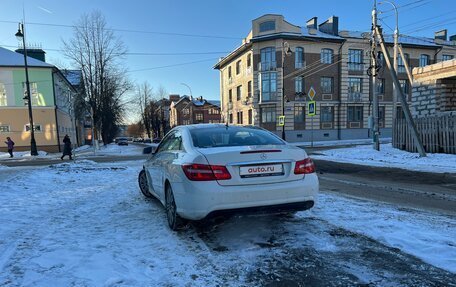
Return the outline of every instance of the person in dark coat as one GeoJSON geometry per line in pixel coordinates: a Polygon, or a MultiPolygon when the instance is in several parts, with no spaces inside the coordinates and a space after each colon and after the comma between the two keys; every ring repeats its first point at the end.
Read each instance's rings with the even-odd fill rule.
{"type": "Polygon", "coordinates": [[[64,139],[63,140],[64,146],[63,151],[63,155],[61,157],[62,161],[66,155],[68,155],[70,160],[72,160],[72,152],[71,141],[68,135],[65,135],[64,139]]]}
{"type": "Polygon", "coordinates": [[[5,141],[5,144],[7,144],[7,148],[9,155],[10,153],[10,158],[14,157],[13,156],[13,154],[14,144],[15,144],[11,139],[10,137],[6,137],[7,141],[5,141]]]}

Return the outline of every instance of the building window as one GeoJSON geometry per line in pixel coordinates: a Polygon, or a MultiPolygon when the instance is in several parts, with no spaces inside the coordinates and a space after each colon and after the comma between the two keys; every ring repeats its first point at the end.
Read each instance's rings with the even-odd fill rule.
{"type": "Polygon", "coordinates": [[[333,51],[334,50],[325,48],[321,50],[321,63],[328,64],[332,64],[333,62],[333,51]]]}
{"type": "Polygon", "coordinates": [[[295,93],[297,94],[301,94],[303,91],[303,78],[301,77],[296,77],[295,80],[295,93]]]}
{"type": "Polygon", "coordinates": [[[250,68],[251,66],[251,54],[248,54],[247,57],[247,68],[250,68]]]}
{"type": "Polygon", "coordinates": [[[321,106],[320,109],[320,114],[321,112],[320,118],[321,122],[328,123],[332,123],[334,118],[334,111],[332,106],[321,106]]]}
{"type": "Polygon", "coordinates": [[[305,121],[305,107],[303,106],[295,106],[294,109],[294,122],[297,123],[304,123],[305,121]]]}
{"type": "Polygon", "coordinates": [[[362,78],[359,78],[349,77],[348,86],[348,100],[351,101],[359,101],[361,100],[362,86],[362,78]]]}
{"type": "Polygon", "coordinates": [[[452,60],[454,57],[453,55],[442,55],[442,61],[452,60]]]}
{"type": "Polygon", "coordinates": [[[190,109],[186,108],[182,110],[184,116],[185,115],[189,115],[189,110],[190,109]]]}
{"type": "Polygon", "coordinates": [[[321,87],[322,93],[328,94],[332,94],[333,92],[333,78],[331,77],[321,77],[321,87]]]}
{"type": "Polygon", "coordinates": [[[349,49],[348,54],[348,69],[351,71],[362,71],[363,69],[363,50],[351,49],[349,49]]]}
{"type": "Polygon", "coordinates": [[[229,92],[229,103],[233,102],[232,101],[232,89],[230,89],[229,92]]]}
{"type": "Polygon", "coordinates": [[[267,71],[274,70],[276,67],[276,57],[275,48],[273,47],[269,47],[261,49],[260,54],[261,56],[260,71],[267,71]]]}
{"type": "Polygon", "coordinates": [[[231,112],[229,115],[229,123],[232,124],[233,122],[233,115],[231,112]]]}
{"type": "Polygon", "coordinates": [[[216,115],[220,113],[218,109],[214,108],[210,109],[208,111],[209,116],[210,115],[216,115]]]}
{"type": "Polygon", "coordinates": [[[248,98],[252,98],[252,81],[249,81],[248,84],[248,98]]]}
{"type": "Polygon", "coordinates": [[[297,47],[295,50],[295,68],[298,69],[303,67],[304,65],[304,49],[301,47],[297,47]]]}
{"type": "MultiPolygon", "coordinates": [[[[31,82],[29,83],[30,87],[31,97],[32,102],[32,106],[45,106],[45,104],[41,98],[40,99],[40,95],[38,91],[37,84],[36,82],[31,82]]],[[[24,95],[26,95],[27,91],[26,83],[24,82],[23,81],[24,95]]]]}
{"type": "Polygon", "coordinates": [[[231,66],[229,66],[228,69],[228,78],[232,78],[232,73],[231,66]]]}
{"type": "Polygon", "coordinates": [[[408,95],[409,91],[409,87],[408,82],[407,80],[399,80],[399,81],[401,88],[402,92],[407,95],[408,95]]]}
{"type": "Polygon", "coordinates": [[[262,101],[274,101],[276,100],[277,92],[277,74],[273,72],[271,73],[262,73],[261,76],[261,82],[262,88],[261,92],[262,96],[262,101]]]}
{"type": "Polygon", "coordinates": [[[203,120],[203,113],[195,113],[195,120],[198,122],[202,122],[203,120]]]}
{"type": "Polygon", "coordinates": [[[375,83],[376,85],[376,93],[379,94],[384,94],[385,79],[377,79],[375,83]]]}
{"type": "Polygon", "coordinates": [[[237,112],[237,124],[243,124],[243,113],[244,112],[241,111],[237,112]]]}
{"type": "Polygon", "coordinates": [[[10,132],[10,126],[6,125],[0,125],[0,133],[3,133],[10,132]]]}
{"type": "Polygon", "coordinates": [[[348,122],[361,122],[363,118],[363,107],[361,106],[348,106],[347,117],[348,122]]]}
{"type": "MultiPolygon", "coordinates": [[[[34,124],[34,131],[37,132],[42,132],[42,128],[40,124],[34,124]]],[[[30,130],[30,124],[26,124],[24,127],[24,131],[29,132],[30,130]]]]}
{"type": "Polygon", "coordinates": [[[183,121],[183,125],[190,125],[190,120],[186,119],[184,120],[183,121]]]}
{"type": "MultiPolygon", "coordinates": [[[[398,62],[398,73],[406,73],[406,70],[404,62],[401,56],[402,55],[398,55],[397,64],[398,62]]],[[[404,54],[405,58],[407,62],[408,64],[409,62],[409,54],[404,54]]]]}
{"type": "Polygon", "coordinates": [[[0,83],[0,106],[7,106],[7,98],[5,86],[3,83],[0,83]]]}
{"type": "Polygon", "coordinates": [[[241,100],[241,96],[242,96],[241,94],[242,86],[237,86],[236,91],[237,92],[236,97],[237,101],[241,100]]]}
{"type": "Polygon", "coordinates": [[[261,108],[261,122],[264,123],[275,123],[276,121],[276,108],[274,107],[263,107],[265,108],[261,108]]]}
{"type": "Polygon", "coordinates": [[[249,110],[248,111],[248,124],[251,125],[253,124],[253,110],[251,109],[249,110]]]}
{"type": "Polygon", "coordinates": [[[236,75],[240,74],[241,70],[241,60],[240,60],[236,62],[236,75]]]}
{"type": "Polygon", "coordinates": [[[268,31],[275,30],[275,21],[265,21],[267,22],[260,23],[259,26],[259,32],[264,32],[268,31]]]}
{"type": "Polygon", "coordinates": [[[429,55],[423,54],[420,55],[419,63],[419,67],[422,67],[426,66],[430,64],[429,59],[430,59],[429,55]]]}

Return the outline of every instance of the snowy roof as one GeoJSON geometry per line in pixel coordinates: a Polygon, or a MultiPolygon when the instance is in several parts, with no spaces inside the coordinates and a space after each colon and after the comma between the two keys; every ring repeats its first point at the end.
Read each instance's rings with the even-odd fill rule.
{"type": "Polygon", "coordinates": [[[332,39],[343,40],[344,38],[334,35],[322,32],[320,30],[316,29],[309,28],[305,27],[301,27],[301,32],[302,36],[309,37],[323,38],[328,39],[332,39]]]}
{"type": "MultiPolygon", "coordinates": [[[[23,54],[18,53],[4,48],[0,47],[0,66],[9,67],[24,67],[24,58],[23,54]]],[[[54,68],[54,66],[45,62],[29,57],[27,57],[27,62],[28,66],[33,67],[37,67],[54,68]]]]}
{"type": "Polygon", "coordinates": [[[210,104],[220,107],[221,102],[219,101],[221,100],[208,100],[207,102],[210,104]]]}
{"type": "Polygon", "coordinates": [[[66,78],[70,83],[71,85],[76,86],[80,85],[81,83],[82,75],[82,71],[80,70],[61,70],[61,71],[66,78]]]}

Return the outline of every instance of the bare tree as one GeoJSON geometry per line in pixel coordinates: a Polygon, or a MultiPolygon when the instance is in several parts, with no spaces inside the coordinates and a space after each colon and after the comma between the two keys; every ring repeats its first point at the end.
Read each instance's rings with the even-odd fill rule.
{"type": "Polygon", "coordinates": [[[153,90],[149,83],[146,81],[139,85],[138,86],[137,91],[137,95],[138,101],[141,117],[141,121],[148,137],[151,138],[152,131],[151,128],[151,113],[152,115],[150,104],[152,100],[153,102],[153,90]]]}
{"type": "Polygon", "coordinates": [[[119,98],[130,88],[124,72],[121,68],[121,61],[126,52],[126,48],[121,40],[115,36],[112,30],[108,29],[105,19],[100,12],[96,11],[89,14],[84,14],[74,27],[73,36],[69,41],[64,41],[65,55],[69,58],[81,69],[85,91],[85,100],[88,104],[92,116],[93,132],[93,139],[100,139],[100,131],[105,143],[110,141],[117,133],[116,128],[122,119],[122,104],[119,98]]]}

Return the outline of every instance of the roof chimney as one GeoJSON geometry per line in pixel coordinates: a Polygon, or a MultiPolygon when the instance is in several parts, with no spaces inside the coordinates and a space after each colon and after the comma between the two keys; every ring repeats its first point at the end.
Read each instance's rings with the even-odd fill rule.
{"type": "MultiPolygon", "coordinates": [[[[38,60],[44,62],[45,62],[45,51],[40,48],[27,48],[27,56],[38,60]]],[[[18,48],[20,49],[16,49],[15,52],[19,53],[24,54],[24,49],[22,48],[18,48]]]]}
{"type": "Polygon", "coordinates": [[[306,22],[306,27],[309,29],[317,29],[317,17],[314,17],[310,19],[306,22]]]}
{"type": "Polygon", "coordinates": [[[338,35],[338,17],[336,16],[331,16],[329,19],[322,23],[323,24],[318,25],[319,29],[321,32],[333,35],[338,35]]]}
{"type": "Polygon", "coordinates": [[[434,35],[435,40],[439,39],[440,40],[446,41],[447,39],[447,29],[446,29],[439,31],[435,32],[435,37],[434,35]]]}
{"type": "Polygon", "coordinates": [[[179,101],[180,97],[178,94],[170,94],[169,96],[169,100],[173,102],[175,102],[179,101]]]}

